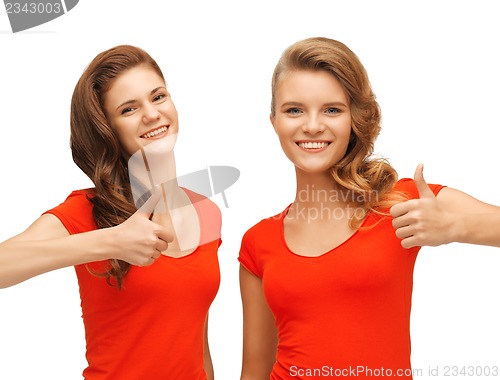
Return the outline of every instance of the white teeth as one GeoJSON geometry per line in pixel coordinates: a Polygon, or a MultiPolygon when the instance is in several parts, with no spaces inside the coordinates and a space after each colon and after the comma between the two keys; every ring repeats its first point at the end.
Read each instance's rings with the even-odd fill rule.
{"type": "Polygon", "coordinates": [[[302,142],[298,144],[301,148],[308,149],[320,149],[325,147],[329,145],[329,143],[327,142],[302,142]]]}
{"type": "Polygon", "coordinates": [[[153,137],[159,134],[167,131],[167,127],[165,126],[163,127],[162,127],[153,131],[147,133],[140,137],[147,138],[153,137]]]}

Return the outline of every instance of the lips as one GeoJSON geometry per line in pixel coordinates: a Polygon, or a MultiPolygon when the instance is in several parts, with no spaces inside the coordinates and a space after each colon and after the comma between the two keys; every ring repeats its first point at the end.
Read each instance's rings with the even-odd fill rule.
{"type": "Polygon", "coordinates": [[[166,132],[167,131],[169,126],[168,125],[164,125],[151,130],[140,136],[142,138],[148,139],[151,138],[158,136],[166,132]]]}
{"type": "Polygon", "coordinates": [[[297,144],[300,148],[308,150],[320,150],[325,148],[332,142],[326,141],[299,141],[301,142],[297,142],[297,144]]]}

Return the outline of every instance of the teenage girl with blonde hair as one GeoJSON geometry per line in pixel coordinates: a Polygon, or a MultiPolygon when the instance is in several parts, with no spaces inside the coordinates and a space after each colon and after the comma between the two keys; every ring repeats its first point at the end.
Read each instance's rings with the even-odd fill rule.
{"type": "Polygon", "coordinates": [[[296,43],[285,50],[276,67],[272,79],[271,121],[286,155],[296,167],[296,199],[281,214],[263,220],[247,231],[243,238],[239,258],[244,330],[242,380],[262,379],[379,378],[384,375],[411,378],[410,351],[410,316],[413,268],[420,247],[459,242],[500,246],[500,208],[479,201],[460,191],[439,185],[428,185],[423,178],[423,165],[418,166],[413,179],[398,179],[397,173],[387,161],[372,156],[374,142],[380,131],[380,112],[365,70],[356,55],[345,44],[326,38],[310,38],[296,43]]]}

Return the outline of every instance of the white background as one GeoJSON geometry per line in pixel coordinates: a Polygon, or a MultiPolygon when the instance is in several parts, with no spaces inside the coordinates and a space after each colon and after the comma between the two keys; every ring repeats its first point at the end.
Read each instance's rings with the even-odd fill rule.
{"type": "MultiPolygon", "coordinates": [[[[25,32],[12,34],[6,13],[0,13],[0,120],[1,140],[0,159],[1,185],[0,242],[20,232],[46,210],[60,204],[73,189],[89,187],[91,183],[72,162],[69,147],[69,105],[73,88],[85,67],[97,53],[118,44],[136,44],[150,53],[161,65],[180,115],[181,128],[176,148],[179,175],[211,165],[230,165],[241,169],[241,179],[226,192],[230,207],[225,209],[220,194],[213,197],[223,212],[223,243],[219,253],[222,275],[221,287],[210,311],[210,343],[217,379],[238,379],[241,361],[241,307],[239,295],[237,254],[243,232],[261,219],[280,212],[294,197],[294,169],[284,156],[268,120],[271,73],[282,50],[302,37],[325,36],[343,41],[358,54],[367,69],[383,113],[383,131],[376,145],[376,152],[389,158],[402,177],[412,176],[417,163],[424,162],[427,182],[453,186],[489,203],[500,204],[498,171],[500,82],[500,25],[494,1],[271,1],[266,5],[255,2],[83,0],[67,15],[25,32]]],[[[411,325],[413,367],[427,374],[428,368],[438,366],[442,379],[445,366],[500,365],[500,275],[500,251],[495,248],[453,244],[443,247],[422,249],[416,264],[411,325]]],[[[0,290],[0,379],[79,379],[86,363],[84,338],[76,277],[71,267],[34,278],[11,288],[0,290]]]]}

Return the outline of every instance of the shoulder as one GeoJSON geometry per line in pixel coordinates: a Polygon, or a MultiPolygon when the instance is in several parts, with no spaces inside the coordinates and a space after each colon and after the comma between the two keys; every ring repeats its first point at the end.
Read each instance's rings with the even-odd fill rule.
{"type": "Polygon", "coordinates": [[[93,196],[93,189],[83,189],[72,191],[62,203],[55,207],[45,212],[44,214],[51,214],[57,217],[71,234],[92,230],[96,228],[92,212],[93,206],[91,199],[93,196]]]}
{"type": "Polygon", "coordinates": [[[243,237],[243,242],[249,242],[255,240],[256,236],[263,240],[267,240],[278,237],[279,235],[283,219],[287,213],[289,206],[285,210],[275,215],[263,219],[254,225],[246,231],[243,237]]]}
{"type": "Polygon", "coordinates": [[[221,212],[218,206],[207,197],[183,187],[182,188],[192,203],[198,215],[201,231],[200,241],[204,242],[219,241],[219,247],[222,242],[221,238],[222,218],[221,212]]]}
{"type": "Polygon", "coordinates": [[[207,197],[201,194],[195,192],[186,188],[182,187],[182,188],[191,201],[195,207],[198,213],[204,214],[208,214],[212,217],[216,217],[221,218],[221,213],[219,207],[212,201],[207,197]]]}
{"type": "MultiPolygon", "coordinates": [[[[396,183],[394,187],[393,191],[399,193],[408,199],[412,199],[419,198],[419,193],[414,179],[410,178],[400,178],[396,183]]],[[[437,184],[428,184],[429,188],[432,190],[435,195],[437,195],[441,189],[445,187],[445,186],[437,184]]]]}
{"type": "Polygon", "coordinates": [[[395,183],[393,191],[401,193],[408,197],[413,198],[413,196],[412,196],[415,192],[418,193],[414,180],[410,178],[401,178],[395,183]]]}
{"type": "Polygon", "coordinates": [[[54,208],[60,210],[69,210],[82,209],[92,208],[93,204],[90,200],[94,195],[93,189],[82,189],[80,190],[76,190],[72,191],[62,203],[54,208]]]}
{"type": "Polygon", "coordinates": [[[66,204],[66,202],[73,203],[80,203],[84,204],[88,203],[91,204],[90,200],[94,195],[94,189],[92,188],[87,188],[89,189],[84,189],[76,190],[72,191],[67,197],[65,201],[66,204]]]}
{"type": "Polygon", "coordinates": [[[209,200],[209,198],[199,193],[193,191],[187,188],[183,187],[181,187],[183,190],[188,196],[193,203],[195,203],[201,201],[209,200]]]}

